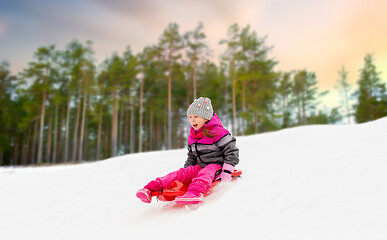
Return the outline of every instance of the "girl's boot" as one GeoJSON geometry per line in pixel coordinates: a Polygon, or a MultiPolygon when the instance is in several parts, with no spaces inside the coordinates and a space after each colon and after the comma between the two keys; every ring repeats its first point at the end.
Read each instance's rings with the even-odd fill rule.
{"type": "Polygon", "coordinates": [[[148,188],[144,188],[139,190],[138,190],[136,194],[136,197],[140,199],[142,201],[146,203],[151,203],[152,197],[152,193],[148,188]]]}
{"type": "Polygon", "coordinates": [[[203,193],[202,193],[198,191],[187,191],[185,195],[176,197],[175,200],[176,203],[179,204],[198,204],[203,202],[203,193]]]}

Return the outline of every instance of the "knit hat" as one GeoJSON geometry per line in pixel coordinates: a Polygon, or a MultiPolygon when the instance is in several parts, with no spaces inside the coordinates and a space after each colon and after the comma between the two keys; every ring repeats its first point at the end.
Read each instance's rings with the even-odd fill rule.
{"type": "Polygon", "coordinates": [[[211,104],[211,100],[209,98],[203,97],[198,98],[200,99],[195,99],[193,103],[191,104],[187,110],[187,116],[192,115],[196,115],[208,120],[209,120],[212,118],[213,114],[213,108],[211,104]]]}

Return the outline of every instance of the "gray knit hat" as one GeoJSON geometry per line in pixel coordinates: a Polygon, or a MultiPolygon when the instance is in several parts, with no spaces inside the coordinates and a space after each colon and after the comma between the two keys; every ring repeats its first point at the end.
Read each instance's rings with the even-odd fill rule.
{"type": "Polygon", "coordinates": [[[209,120],[212,118],[213,114],[213,108],[211,104],[211,100],[209,98],[203,97],[198,98],[200,99],[195,99],[193,103],[191,104],[187,110],[187,116],[192,115],[196,115],[208,120],[209,120]]]}

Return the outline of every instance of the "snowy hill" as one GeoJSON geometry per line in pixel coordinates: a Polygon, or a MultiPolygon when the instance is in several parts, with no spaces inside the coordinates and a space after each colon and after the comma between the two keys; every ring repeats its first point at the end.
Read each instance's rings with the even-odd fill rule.
{"type": "Polygon", "coordinates": [[[237,137],[237,145],[240,149],[240,163],[237,167],[243,170],[243,177],[235,182],[219,185],[198,209],[174,208],[172,204],[154,201],[148,205],[135,198],[136,191],[155,177],[163,175],[182,166],[186,158],[186,149],[128,155],[102,161],[77,165],[46,167],[0,168],[0,240],[112,239],[246,239],[295,240],[330,239],[344,240],[387,239],[387,117],[370,123],[358,125],[308,126],[245,137],[237,137]]]}

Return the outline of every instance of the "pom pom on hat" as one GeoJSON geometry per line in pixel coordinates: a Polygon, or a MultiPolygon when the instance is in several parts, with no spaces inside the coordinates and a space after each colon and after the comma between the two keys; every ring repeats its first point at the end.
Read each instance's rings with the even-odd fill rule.
{"type": "Polygon", "coordinates": [[[192,115],[196,115],[208,120],[209,120],[212,118],[213,114],[213,108],[211,104],[211,100],[209,98],[201,97],[199,99],[195,99],[193,103],[191,104],[187,110],[187,116],[192,115]]]}

